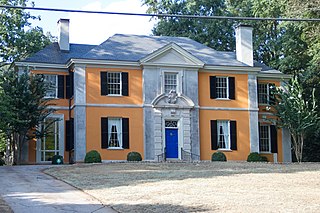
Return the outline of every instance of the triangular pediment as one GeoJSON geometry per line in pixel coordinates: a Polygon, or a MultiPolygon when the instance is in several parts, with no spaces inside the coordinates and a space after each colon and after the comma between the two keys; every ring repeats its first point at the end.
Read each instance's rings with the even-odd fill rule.
{"type": "Polygon", "coordinates": [[[195,57],[191,54],[178,45],[174,43],[171,43],[159,49],[140,60],[140,63],[144,65],[166,65],[171,66],[169,65],[180,66],[184,66],[189,67],[187,66],[196,67],[203,67],[204,63],[202,61],[195,57]]]}

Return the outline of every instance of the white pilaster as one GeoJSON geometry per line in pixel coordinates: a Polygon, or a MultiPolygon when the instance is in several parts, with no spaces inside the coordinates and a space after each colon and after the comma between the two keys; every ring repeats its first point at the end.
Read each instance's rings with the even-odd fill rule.
{"type": "Polygon", "coordinates": [[[249,111],[250,131],[250,152],[259,152],[259,138],[258,119],[258,103],[257,84],[257,79],[256,75],[248,75],[248,88],[249,92],[248,96],[249,102],[249,107],[250,113],[249,111]]]}
{"type": "Polygon", "coordinates": [[[80,162],[83,161],[86,153],[86,106],[85,108],[86,100],[86,79],[85,66],[80,66],[76,65],[74,71],[74,106],[75,104],[74,111],[74,157],[76,162],[80,162]]]}

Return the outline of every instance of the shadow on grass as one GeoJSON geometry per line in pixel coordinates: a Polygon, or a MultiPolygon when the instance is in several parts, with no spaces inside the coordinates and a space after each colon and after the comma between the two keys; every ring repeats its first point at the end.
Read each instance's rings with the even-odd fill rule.
{"type": "Polygon", "coordinates": [[[316,171],[320,173],[320,164],[313,163],[297,164],[282,164],[234,162],[203,162],[199,163],[112,163],[93,165],[76,165],[65,167],[50,168],[44,172],[47,173],[70,184],[83,189],[92,189],[109,188],[125,186],[133,186],[138,184],[172,180],[199,179],[211,178],[223,176],[229,176],[245,174],[268,174],[279,173],[286,174],[291,173],[316,171]]]}
{"type": "Polygon", "coordinates": [[[159,213],[178,212],[205,212],[214,211],[215,209],[210,208],[210,209],[199,207],[190,207],[178,205],[168,204],[138,204],[134,205],[126,204],[120,203],[122,204],[112,204],[112,207],[120,212],[140,213],[142,212],[147,213],[159,213]]]}

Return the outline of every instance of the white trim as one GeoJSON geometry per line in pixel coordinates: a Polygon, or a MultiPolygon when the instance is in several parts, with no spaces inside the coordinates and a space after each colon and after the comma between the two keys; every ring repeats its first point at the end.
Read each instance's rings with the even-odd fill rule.
{"type": "Polygon", "coordinates": [[[140,67],[140,63],[139,62],[129,61],[121,61],[103,60],[85,59],[70,59],[68,63],[67,62],[67,67],[71,66],[73,64],[95,65],[95,66],[102,65],[112,65],[133,66],[140,67]]]}
{"type": "Polygon", "coordinates": [[[68,69],[69,66],[64,64],[58,64],[42,63],[26,62],[15,62],[15,65],[19,67],[21,66],[22,67],[30,67],[45,68],[62,69],[68,69]]]}
{"type": "Polygon", "coordinates": [[[199,109],[202,110],[220,110],[224,111],[222,110],[229,111],[259,111],[259,108],[236,108],[220,107],[201,107],[200,105],[199,109]]]}
{"type": "Polygon", "coordinates": [[[47,109],[51,109],[62,110],[69,110],[69,107],[63,106],[56,106],[52,105],[47,107],[49,108],[47,109]]]}
{"type": "MultiPolygon", "coordinates": [[[[150,54],[138,61],[143,65],[161,65],[159,66],[165,65],[169,65],[171,66],[171,64],[160,63],[154,63],[150,62],[151,60],[156,58],[161,55],[170,50],[174,50],[195,64],[181,64],[178,66],[187,66],[196,67],[200,68],[204,66],[204,62],[200,60],[175,43],[170,43],[162,47],[150,54]]],[[[173,67],[177,65],[173,65],[172,63],[173,67]]]]}
{"type": "Polygon", "coordinates": [[[106,107],[123,108],[141,108],[144,106],[142,105],[126,104],[92,104],[88,103],[90,104],[74,104],[70,107],[73,108],[77,106],[92,107],[106,107]]]}
{"type": "Polygon", "coordinates": [[[203,69],[198,70],[201,72],[205,72],[218,71],[230,71],[230,73],[234,71],[238,71],[248,73],[252,73],[250,74],[256,73],[261,71],[261,68],[257,67],[253,67],[245,66],[242,67],[238,66],[224,66],[208,65],[204,65],[203,69]]]}
{"type": "Polygon", "coordinates": [[[285,80],[288,80],[292,78],[293,76],[294,75],[290,75],[281,73],[278,74],[274,73],[258,73],[257,78],[258,76],[258,81],[259,79],[268,80],[283,80],[281,81],[285,80]]]}

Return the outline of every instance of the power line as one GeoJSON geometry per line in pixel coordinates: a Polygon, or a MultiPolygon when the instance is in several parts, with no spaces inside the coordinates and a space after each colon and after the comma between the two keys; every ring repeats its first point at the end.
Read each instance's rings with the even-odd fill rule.
{"type": "Polygon", "coordinates": [[[191,15],[169,14],[159,13],[161,14],[155,14],[137,13],[115,12],[98,11],[82,10],[61,9],[55,8],[50,8],[32,7],[12,6],[4,5],[0,5],[0,8],[11,9],[15,9],[36,10],[47,11],[60,12],[81,13],[97,14],[110,15],[116,15],[137,16],[153,17],[164,18],[168,17],[173,18],[185,18],[206,19],[231,20],[244,20],[265,21],[278,21],[299,22],[303,22],[301,21],[310,22],[320,22],[320,18],[309,18],[311,19],[305,18],[273,18],[269,17],[265,18],[253,17],[242,17],[220,16],[211,16],[191,15]]]}

